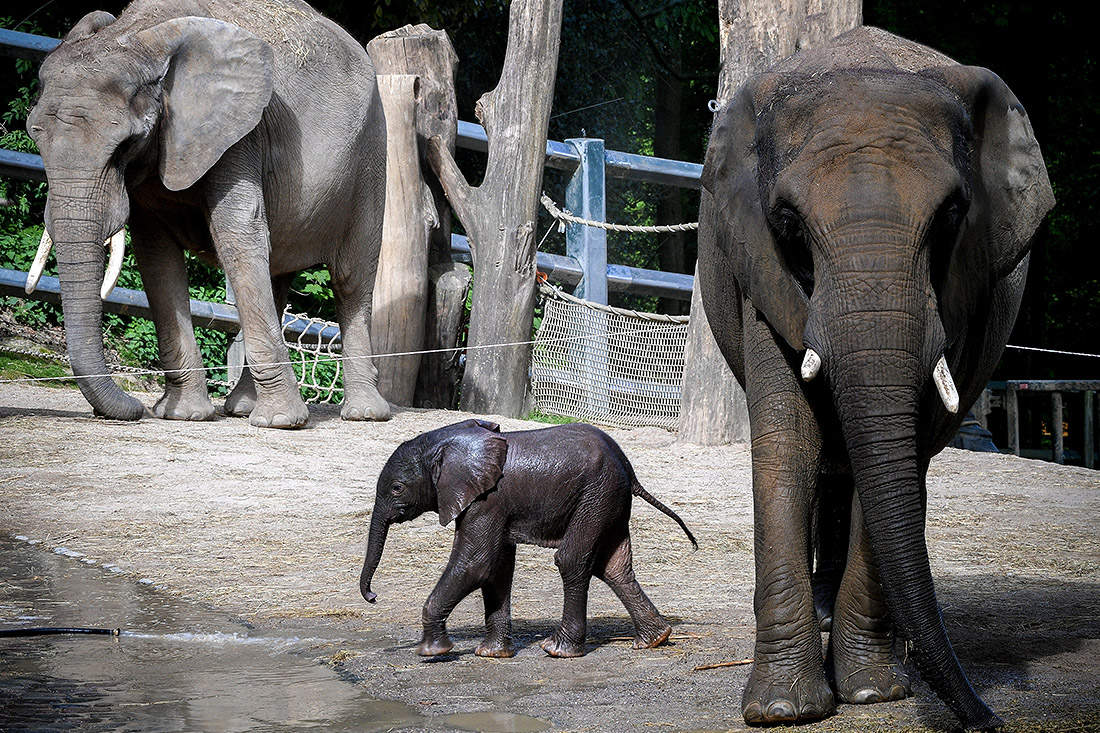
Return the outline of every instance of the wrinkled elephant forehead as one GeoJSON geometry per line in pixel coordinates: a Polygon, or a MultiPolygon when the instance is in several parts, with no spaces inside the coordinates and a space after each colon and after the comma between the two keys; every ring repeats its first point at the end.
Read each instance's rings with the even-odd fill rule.
{"type": "Polygon", "coordinates": [[[842,71],[810,76],[787,77],[776,89],[771,101],[761,114],[758,138],[769,134],[777,141],[785,141],[790,150],[800,149],[809,140],[816,137],[839,142],[863,140],[864,145],[893,141],[912,144],[920,138],[950,156],[957,145],[956,134],[961,129],[965,111],[955,94],[939,81],[922,75],[884,71],[876,73],[842,71]]]}

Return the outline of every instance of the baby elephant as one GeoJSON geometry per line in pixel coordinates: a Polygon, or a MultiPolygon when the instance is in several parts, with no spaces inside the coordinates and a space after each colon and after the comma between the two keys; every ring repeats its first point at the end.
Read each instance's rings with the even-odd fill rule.
{"type": "Polygon", "coordinates": [[[638,584],[634,574],[628,523],[633,495],[639,496],[677,522],[697,549],[697,542],[680,517],[644,490],[623,451],[607,434],[589,425],[577,424],[502,434],[496,424],[479,420],[469,420],[422,434],[397,447],[380,474],[360,588],[367,602],[377,600],[370,587],[391,524],[411,520],[427,511],[438,511],[441,526],[455,520],[455,540],[447,567],[423,607],[423,635],[416,652],[425,656],[447,653],[453,646],[445,630],[446,619],[458,603],[477,588],[482,589],[487,634],[475,652],[482,657],[513,657],[510,598],[517,543],[557,548],[554,558],[562,576],[565,600],[561,625],[539,645],[553,657],[573,657],[585,654],[588,588],[592,575],[606,582],[623,602],[636,628],[634,648],[654,647],[665,641],[672,630],[638,584]]]}

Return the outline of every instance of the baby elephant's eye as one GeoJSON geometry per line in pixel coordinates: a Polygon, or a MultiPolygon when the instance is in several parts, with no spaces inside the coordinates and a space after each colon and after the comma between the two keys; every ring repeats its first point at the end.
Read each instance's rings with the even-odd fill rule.
{"type": "Polygon", "coordinates": [[[396,496],[401,494],[404,490],[404,486],[400,483],[396,483],[391,486],[391,493],[396,496]]]}

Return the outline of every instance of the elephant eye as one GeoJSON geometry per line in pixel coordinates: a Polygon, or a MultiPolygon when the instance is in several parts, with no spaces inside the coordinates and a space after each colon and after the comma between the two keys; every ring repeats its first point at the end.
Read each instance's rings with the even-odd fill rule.
{"type": "Polygon", "coordinates": [[[394,496],[398,496],[402,494],[404,490],[404,486],[399,483],[395,483],[391,485],[391,492],[394,496]]]}
{"type": "Polygon", "coordinates": [[[814,289],[814,270],[812,254],[801,217],[790,206],[781,206],[772,214],[771,223],[781,253],[788,268],[799,284],[808,299],[812,294],[814,289]]]}

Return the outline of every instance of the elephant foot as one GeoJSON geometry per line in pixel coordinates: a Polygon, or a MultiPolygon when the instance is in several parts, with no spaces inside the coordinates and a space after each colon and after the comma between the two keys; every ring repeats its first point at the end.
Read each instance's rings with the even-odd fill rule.
{"type": "Polygon", "coordinates": [[[823,673],[795,677],[769,672],[768,666],[755,663],[742,699],[742,711],[745,722],[751,725],[760,725],[800,723],[821,719],[835,712],[835,699],[823,673]]]}
{"type": "Polygon", "coordinates": [[[662,644],[668,639],[672,630],[671,625],[665,624],[663,628],[659,628],[655,633],[645,633],[639,632],[635,637],[633,643],[633,649],[653,648],[662,644]]]}
{"type": "Polygon", "coordinates": [[[493,658],[510,658],[515,655],[515,651],[510,642],[491,641],[487,639],[482,642],[477,648],[475,652],[477,656],[493,658]]]}
{"type": "Polygon", "coordinates": [[[901,700],[909,697],[911,693],[908,676],[897,664],[859,669],[845,675],[837,677],[836,682],[837,697],[843,702],[855,704],[873,704],[883,702],[901,700]]]}
{"type": "Polygon", "coordinates": [[[563,639],[561,633],[557,632],[549,638],[540,641],[539,646],[550,656],[560,658],[570,658],[584,656],[586,652],[583,643],[570,642],[563,639]]]}
{"type": "Polygon", "coordinates": [[[211,420],[214,415],[214,407],[206,393],[198,394],[185,394],[169,389],[157,402],[152,409],[152,413],[155,417],[172,420],[199,421],[211,420]]]}
{"type": "Polygon", "coordinates": [[[223,407],[225,414],[229,416],[240,417],[248,417],[255,408],[257,403],[254,389],[242,388],[243,380],[226,396],[223,407]]]}
{"type": "Polygon", "coordinates": [[[375,389],[372,394],[358,396],[350,398],[346,397],[341,410],[341,416],[344,420],[355,421],[387,421],[391,419],[392,413],[390,405],[375,389]]]}
{"type": "Polygon", "coordinates": [[[883,702],[901,700],[910,696],[911,690],[908,676],[896,659],[891,649],[877,654],[857,656],[853,655],[840,655],[840,661],[831,652],[827,664],[839,700],[846,703],[859,704],[873,704],[883,702]]]}
{"type": "Polygon", "coordinates": [[[436,656],[447,653],[453,649],[453,644],[447,635],[443,635],[442,637],[434,639],[423,638],[416,648],[417,654],[421,656],[436,656]]]}
{"type": "Polygon", "coordinates": [[[289,429],[301,427],[308,421],[308,409],[300,399],[296,402],[285,403],[269,407],[259,403],[249,414],[249,423],[255,427],[289,429]]]}

